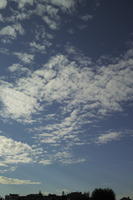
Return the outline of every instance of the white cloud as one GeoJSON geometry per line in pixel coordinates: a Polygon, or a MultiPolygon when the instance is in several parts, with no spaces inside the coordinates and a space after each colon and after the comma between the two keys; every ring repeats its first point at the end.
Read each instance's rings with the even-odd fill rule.
{"type": "Polygon", "coordinates": [[[30,42],[31,51],[34,52],[46,53],[46,49],[50,47],[52,44],[50,40],[53,39],[54,35],[52,34],[44,28],[45,26],[40,25],[36,25],[36,28],[34,32],[35,38],[32,42],[30,42]]]}
{"type": "Polygon", "coordinates": [[[17,89],[3,86],[3,87],[0,88],[1,94],[0,100],[3,102],[3,111],[1,111],[1,114],[6,116],[18,120],[16,119],[22,118],[26,118],[28,119],[32,113],[36,112],[36,110],[38,106],[37,99],[32,96],[28,95],[27,95],[23,92],[18,91],[17,89]]]}
{"type": "Polygon", "coordinates": [[[30,45],[30,47],[34,48],[40,52],[44,52],[46,48],[46,46],[45,45],[41,45],[41,44],[35,42],[31,42],[30,45]]]}
{"type": "Polygon", "coordinates": [[[22,164],[37,163],[41,160],[40,159],[42,160],[40,156],[46,154],[40,146],[39,148],[35,145],[33,145],[31,146],[26,143],[19,141],[17,141],[11,138],[7,137],[1,135],[0,138],[1,143],[0,144],[0,172],[3,173],[8,172],[15,171],[18,165],[18,164],[22,164]]]}
{"type": "Polygon", "coordinates": [[[8,67],[8,70],[11,72],[21,71],[22,72],[29,72],[31,71],[27,68],[22,66],[21,64],[17,63],[16,64],[12,64],[12,65],[8,67]]]}
{"type": "MultiPolygon", "coordinates": [[[[132,72],[132,67],[129,63],[129,60],[123,62],[124,66],[119,70],[121,63],[120,61],[118,64],[112,65],[107,66],[109,67],[101,67],[95,74],[92,68],[87,68],[85,67],[81,69],[75,62],[70,63],[65,57],[61,56],[57,56],[48,63],[49,67],[56,66],[56,62],[58,62],[58,66],[59,72],[57,76],[49,82],[45,87],[45,99],[52,99],[59,102],[63,101],[68,100],[69,104],[68,105],[73,107],[78,104],[81,103],[88,105],[88,109],[91,109],[92,105],[95,105],[96,110],[98,105],[98,107],[100,114],[104,108],[108,112],[118,110],[118,111],[122,109],[121,105],[119,102],[128,100],[126,98],[132,98],[132,83],[131,85],[132,79],[131,80],[132,72]],[[125,66],[129,66],[126,69],[125,66]],[[90,102],[89,104],[86,102],[90,102]]],[[[93,109],[94,111],[94,106],[93,109]]]]}
{"type": "Polygon", "coordinates": [[[42,18],[49,27],[50,29],[54,30],[58,29],[58,23],[54,20],[47,16],[46,16],[42,17],[42,18]]]}
{"type": "Polygon", "coordinates": [[[40,16],[48,15],[53,18],[58,19],[60,18],[58,14],[59,9],[54,7],[55,6],[50,5],[45,2],[45,4],[39,4],[41,3],[37,4],[36,8],[35,13],[40,16]]]}
{"type": "Polygon", "coordinates": [[[44,165],[51,165],[52,164],[52,160],[42,160],[38,162],[41,164],[44,165]]]}
{"type": "MultiPolygon", "coordinates": [[[[91,122],[92,123],[96,120],[104,117],[115,112],[124,110],[124,102],[131,101],[133,100],[133,72],[132,68],[133,60],[129,57],[123,60],[119,60],[114,64],[109,64],[106,66],[95,66],[91,67],[88,57],[85,61],[85,64],[80,61],[81,58],[71,61],[70,61],[68,57],[64,55],[58,55],[53,57],[41,68],[32,72],[26,76],[16,79],[14,85],[5,81],[1,81],[0,92],[0,99],[2,103],[2,108],[1,115],[10,118],[23,122],[32,122],[29,120],[34,120],[34,114],[39,114],[40,110],[45,112],[41,119],[45,126],[35,128],[34,130],[33,138],[39,145],[47,147],[51,146],[54,151],[48,152],[43,157],[43,150],[41,150],[37,157],[39,164],[47,165],[56,162],[68,164],[84,162],[86,158],[78,158],[76,159],[71,151],[73,146],[86,144],[94,142],[95,136],[88,132],[88,136],[84,137],[83,126],[91,122]]],[[[101,144],[109,142],[120,138],[120,134],[114,131],[107,134],[100,135],[95,142],[101,144]]],[[[16,156],[10,160],[8,156],[8,161],[16,163],[14,161],[18,159],[21,163],[26,154],[22,154],[21,158],[16,156]]],[[[27,163],[30,162],[32,157],[27,157],[27,163]]]]}
{"type": "MultiPolygon", "coordinates": [[[[92,124],[96,118],[96,120],[104,117],[116,111],[120,111],[124,110],[123,102],[132,101],[132,96],[133,92],[132,65],[133,62],[131,58],[120,60],[117,63],[108,65],[104,67],[95,66],[95,72],[91,66],[87,67],[88,60],[87,58],[85,68],[83,63],[79,60],[69,61],[68,57],[63,55],[58,55],[54,57],[40,69],[34,71],[29,75],[17,79],[14,85],[4,81],[2,82],[0,87],[1,91],[0,96],[1,96],[2,108],[1,115],[10,118],[23,122],[31,122],[35,119],[33,114],[39,114],[40,110],[45,110],[45,115],[40,118],[44,123],[46,119],[46,125],[41,127],[37,127],[33,130],[34,132],[33,139],[41,145],[51,146],[56,152],[46,153],[45,158],[42,157],[37,159],[44,165],[49,164],[54,161],[57,161],[63,163],[75,163],[76,161],[70,152],[72,147],[75,146],[82,145],[94,142],[95,136],[88,132],[87,138],[82,136],[84,135],[82,127],[83,126],[91,122],[92,124]],[[71,156],[67,158],[62,155],[62,159],[55,155],[62,147],[62,151],[68,152],[71,156]],[[53,105],[55,105],[52,113],[53,105]]],[[[105,143],[119,138],[119,133],[111,133],[102,135],[98,137],[96,143],[105,143]]],[[[82,162],[84,158],[81,158],[76,162],[82,162]]]]}
{"type": "Polygon", "coordinates": [[[21,65],[19,64],[14,64],[10,66],[9,65],[8,69],[11,73],[12,72],[19,70],[17,69],[20,69],[21,65]]]}
{"type": "MultiPolygon", "coordinates": [[[[130,59],[121,61],[120,59],[117,64],[111,64],[106,67],[99,67],[97,66],[95,71],[90,67],[81,67],[81,63],[79,60],[80,65],[78,67],[78,62],[70,62],[66,57],[62,55],[57,56],[52,58],[44,67],[44,69],[36,74],[44,76],[47,81],[44,85],[44,90],[41,94],[46,102],[58,102],[60,110],[56,116],[56,122],[51,117],[52,123],[49,120],[45,126],[34,130],[38,135],[34,138],[42,143],[45,143],[45,145],[50,145],[56,149],[56,147],[65,149],[70,150],[72,146],[77,145],[81,145],[90,143],[94,141],[94,136],[88,132],[88,140],[80,136],[84,134],[83,132],[82,126],[91,122],[93,123],[93,120],[103,117],[116,111],[122,111],[123,107],[123,103],[129,100],[131,101],[133,92],[132,87],[133,83],[132,76],[132,60],[130,59]],[[50,72],[49,76],[46,76],[47,72],[50,72]],[[60,120],[60,114],[62,117],[60,120]],[[63,107],[61,106],[63,102],[63,107]]],[[[109,133],[111,134],[101,136],[97,139],[97,143],[105,143],[120,138],[119,133],[109,133]]],[[[68,158],[62,158],[62,159],[57,156],[56,158],[58,162],[69,164],[70,163],[76,163],[76,160],[72,157],[68,158]]],[[[86,160],[83,158],[78,160],[77,162],[83,162],[86,160]]],[[[54,161],[55,155],[54,153],[54,157],[50,158],[54,161]]]]}
{"type": "Polygon", "coordinates": [[[56,8],[50,5],[46,5],[46,13],[51,17],[56,19],[60,19],[58,12],[59,12],[59,9],[56,8]]]}
{"type": "Polygon", "coordinates": [[[33,54],[29,54],[25,53],[15,52],[14,55],[15,55],[24,63],[28,63],[28,64],[32,62],[34,59],[34,55],[33,54]]]}
{"type": "Polygon", "coordinates": [[[36,6],[36,10],[35,11],[37,15],[42,16],[46,13],[46,3],[45,5],[38,3],[36,6]]]}
{"type": "Polygon", "coordinates": [[[29,180],[25,180],[13,178],[6,177],[4,176],[0,176],[0,184],[5,184],[14,185],[29,184],[42,184],[40,182],[36,182],[29,180]]]}
{"type": "MultiPolygon", "coordinates": [[[[6,167],[6,165],[2,166],[5,167],[5,169],[0,169],[0,173],[12,172],[16,170],[17,167],[10,167],[6,168],[6,167]]],[[[1,164],[0,166],[1,168],[1,164]]]]}
{"type": "Polygon", "coordinates": [[[64,152],[66,151],[62,152],[64,151],[60,152],[59,152],[54,155],[55,160],[57,160],[63,164],[75,164],[84,162],[87,160],[84,158],[74,158],[72,154],[69,152],[64,152]]]}
{"type": "Polygon", "coordinates": [[[0,3],[0,9],[2,9],[6,7],[7,5],[7,0],[1,0],[0,3]]]}
{"type": "Polygon", "coordinates": [[[55,154],[55,158],[61,159],[70,158],[71,156],[69,152],[59,152],[55,154]]]}
{"type": "MultiPolygon", "coordinates": [[[[38,53],[42,52],[45,53],[48,47],[51,45],[50,38],[52,39],[53,35],[51,35],[52,31],[39,24],[34,27],[29,34],[34,35],[34,38],[26,38],[31,40],[23,46],[30,49],[27,52],[37,53],[35,58],[32,53],[22,53],[16,52],[11,54],[17,56],[20,60],[22,64],[14,64],[8,67],[9,72],[15,72],[9,75],[9,82],[5,81],[0,81],[0,115],[4,118],[12,119],[20,122],[31,123],[37,120],[47,125],[36,128],[36,134],[34,128],[34,133],[33,138],[40,146],[51,147],[56,151],[51,153],[51,157],[48,157],[48,152],[44,159],[41,153],[41,160],[38,153],[38,163],[46,165],[50,164],[54,161],[58,161],[64,163],[70,163],[83,162],[84,158],[76,160],[69,151],[73,145],[82,145],[88,143],[88,138],[84,138],[84,135],[82,127],[87,124],[92,123],[96,120],[107,116],[117,111],[124,111],[124,103],[133,100],[133,70],[132,48],[125,54],[121,60],[117,58],[117,63],[113,62],[104,66],[98,64],[94,64],[90,58],[85,56],[74,48],[69,46],[67,49],[67,55],[60,54],[52,57],[42,67],[34,66],[39,69],[31,72],[24,65],[30,64],[40,57],[38,53]],[[17,73],[21,71],[29,72],[31,73],[17,73]],[[15,82],[9,84],[10,80],[15,82]],[[59,154],[61,149],[63,153],[59,154]]],[[[12,11],[13,17],[4,18],[4,21],[13,22],[28,19],[33,15],[38,15],[36,19],[40,18],[44,20],[43,24],[48,25],[50,29],[55,30],[58,28],[61,21],[61,12],[71,11],[75,6],[78,1],[72,0],[39,0],[39,4],[37,0],[14,0],[22,10],[16,10],[12,11]]],[[[24,30],[21,24],[7,25],[0,30],[0,36],[7,36],[15,39],[19,35],[24,35],[24,30]]],[[[29,153],[22,153],[21,156],[3,156],[3,162],[1,166],[7,163],[26,162],[32,162],[32,149],[29,153]]],[[[112,134],[98,136],[97,143],[105,143],[112,140],[115,140],[117,136],[112,134]]],[[[92,19],[92,15],[84,15],[80,18],[84,21],[92,19]]],[[[48,53],[53,55],[54,49],[48,53]]],[[[1,22],[4,16],[0,15],[1,22]]],[[[88,137],[92,134],[88,132],[88,137]]],[[[24,21],[23,26],[27,25],[24,21]]],[[[2,76],[1,79],[6,80],[2,76]]],[[[25,42],[26,40],[19,42],[25,42]]]]}
{"type": "MultiPolygon", "coordinates": [[[[64,10],[69,10],[73,8],[75,4],[75,1],[73,0],[66,0],[68,1],[64,0],[42,0],[39,2],[49,7],[50,9],[51,5],[49,5],[49,3],[53,4],[53,5],[58,7],[64,10]]],[[[35,3],[37,2],[34,0],[22,0],[16,1],[18,0],[12,0],[18,3],[19,8],[23,8],[26,4],[30,4],[31,6],[35,3]]],[[[51,8],[56,10],[56,9],[55,7],[51,8]]],[[[5,0],[1,0],[3,1],[5,0]]]]}
{"type": "Polygon", "coordinates": [[[0,30],[0,35],[7,35],[11,36],[15,38],[16,36],[16,29],[15,31],[14,27],[10,26],[7,26],[3,28],[0,30]]]}
{"type": "MultiPolygon", "coordinates": [[[[104,116],[109,113],[116,111],[122,111],[122,106],[124,102],[132,100],[133,89],[132,88],[133,82],[132,59],[122,60],[115,64],[111,64],[105,67],[100,67],[96,66],[95,73],[92,67],[84,67],[84,64],[79,61],[70,62],[66,56],[62,55],[58,55],[50,59],[50,61],[42,68],[33,72],[30,76],[19,78],[21,79],[16,80],[16,86],[6,86],[6,82],[3,82],[0,88],[1,90],[1,100],[4,106],[2,112],[16,119],[20,117],[29,118],[35,113],[42,109],[38,103],[39,102],[44,102],[51,103],[55,101],[61,105],[63,102],[64,106],[59,108],[63,109],[67,113],[71,113],[77,106],[78,110],[78,114],[76,116],[80,115],[80,119],[81,123],[84,123],[85,118],[92,116],[96,118],[104,116]],[[82,103],[82,109],[80,108],[82,103]]],[[[88,61],[87,59],[86,63],[87,65],[88,61]]]]}
{"type": "Polygon", "coordinates": [[[18,21],[21,21],[30,19],[31,15],[32,17],[33,11],[32,10],[28,10],[28,13],[26,9],[25,10],[21,10],[21,13],[19,9],[14,9],[16,10],[12,10],[12,14],[4,18],[4,21],[10,23],[14,23],[18,21]]]}
{"type": "Polygon", "coordinates": [[[61,9],[66,10],[72,10],[70,9],[74,8],[75,2],[74,0],[66,0],[68,1],[64,0],[51,0],[51,2],[52,4],[60,7],[61,9]]]}
{"type": "Polygon", "coordinates": [[[15,24],[11,26],[11,25],[6,26],[1,29],[0,31],[0,35],[5,36],[9,36],[13,38],[14,40],[17,36],[17,34],[23,35],[24,34],[24,30],[22,26],[20,25],[22,24],[15,24]]]}
{"type": "Polygon", "coordinates": [[[80,144],[80,141],[78,137],[77,133],[80,133],[80,128],[78,124],[79,123],[79,119],[78,112],[74,111],[69,114],[71,115],[65,118],[61,121],[59,123],[55,123],[52,125],[48,125],[43,127],[37,128],[34,129],[35,132],[40,132],[40,134],[37,134],[36,138],[40,140],[41,143],[49,144],[53,146],[58,145],[61,141],[66,143],[67,146],[71,146],[71,144],[78,145],[80,144]]]}
{"type": "Polygon", "coordinates": [[[100,144],[107,143],[114,140],[118,140],[121,136],[121,133],[119,132],[111,132],[109,133],[103,134],[99,136],[96,142],[96,143],[100,144]]]}
{"type": "Polygon", "coordinates": [[[64,165],[75,164],[84,162],[87,160],[84,158],[75,158],[73,154],[71,152],[63,150],[61,152],[56,150],[52,151],[54,152],[48,154],[47,157],[48,155],[49,159],[40,160],[39,163],[45,165],[50,165],[55,162],[56,162],[60,163],[64,165]]]}
{"type": "Polygon", "coordinates": [[[22,8],[27,4],[33,5],[34,1],[35,0],[18,0],[20,1],[16,0],[12,0],[18,3],[19,8],[22,8]]]}
{"type": "Polygon", "coordinates": [[[62,160],[63,165],[64,164],[68,164],[66,165],[71,164],[76,164],[86,162],[86,159],[84,158],[79,158],[75,159],[77,158],[74,158],[70,159],[62,160]]]}
{"type": "Polygon", "coordinates": [[[24,163],[28,163],[33,162],[32,157],[34,154],[34,152],[32,148],[27,144],[13,140],[13,139],[5,137],[6,136],[0,136],[0,148],[1,162],[3,165],[4,166],[11,164],[24,163]]]}

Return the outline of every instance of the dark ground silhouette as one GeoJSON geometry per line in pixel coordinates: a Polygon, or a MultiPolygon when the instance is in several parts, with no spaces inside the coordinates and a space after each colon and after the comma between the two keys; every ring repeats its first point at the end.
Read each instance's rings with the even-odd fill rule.
{"type": "MultiPolygon", "coordinates": [[[[31,194],[23,196],[21,196],[18,194],[10,194],[5,196],[5,198],[2,198],[1,196],[0,200],[116,200],[115,194],[113,190],[108,188],[103,188],[105,189],[99,188],[98,188],[94,190],[90,196],[90,194],[89,192],[85,193],[79,192],[73,192],[65,194],[65,192],[62,192],[62,195],[51,194],[45,195],[44,195],[40,192],[37,194],[31,194]]],[[[119,200],[133,200],[128,197],[124,197],[119,200]]]]}

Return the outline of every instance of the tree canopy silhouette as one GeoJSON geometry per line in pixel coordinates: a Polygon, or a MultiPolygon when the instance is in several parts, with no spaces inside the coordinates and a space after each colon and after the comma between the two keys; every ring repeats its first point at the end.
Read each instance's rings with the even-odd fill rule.
{"type": "Polygon", "coordinates": [[[97,189],[96,189],[92,192],[91,199],[94,200],[115,200],[115,194],[113,190],[108,188],[103,189],[99,188],[97,189]]]}

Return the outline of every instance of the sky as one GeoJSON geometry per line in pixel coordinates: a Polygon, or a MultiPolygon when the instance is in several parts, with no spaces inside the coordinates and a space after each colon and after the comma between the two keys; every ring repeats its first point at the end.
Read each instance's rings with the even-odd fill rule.
{"type": "Polygon", "coordinates": [[[133,0],[66,0],[0,0],[0,195],[12,193],[26,194],[33,193],[37,193],[41,190],[43,194],[50,193],[55,193],[77,191],[88,192],[100,187],[108,187],[113,189],[116,193],[117,197],[128,196],[133,197],[133,159],[132,155],[133,149],[133,33],[133,0]]]}

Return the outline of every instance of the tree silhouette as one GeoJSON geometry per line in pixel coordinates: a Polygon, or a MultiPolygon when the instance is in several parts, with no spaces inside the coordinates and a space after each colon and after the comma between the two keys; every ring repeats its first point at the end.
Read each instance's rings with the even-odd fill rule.
{"type": "MultiPolygon", "coordinates": [[[[103,188],[96,188],[92,193],[90,198],[90,192],[81,193],[83,192],[73,192],[65,194],[65,192],[62,192],[62,195],[53,194],[43,195],[40,190],[39,193],[35,194],[29,194],[25,196],[22,196],[18,194],[13,194],[5,195],[5,198],[2,198],[0,195],[0,200],[115,200],[115,194],[113,190],[108,188],[101,189],[103,188]]],[[[119,200],[131,200],[130,197],[124,197],[119,200]]]]}
{"type": "Polygon", "coordinates": [[[89,193],[84,193],[84,194],[81,192],[73,192],[68,194],[67,195],[67,199],[72,200],[89,200],[89,193]]]}
{"type": "Polygon", "coordinates": [[[92,192],[91,199],[94,200],[115,200],[115,194],[112,189],[107,188],[103,189],[100,188],[96,189],[92,192]]]}
{"type": "Polygon", "coordinates": [[[124,197],[119,200],[132,200],[128,197],[124,197]]]}

